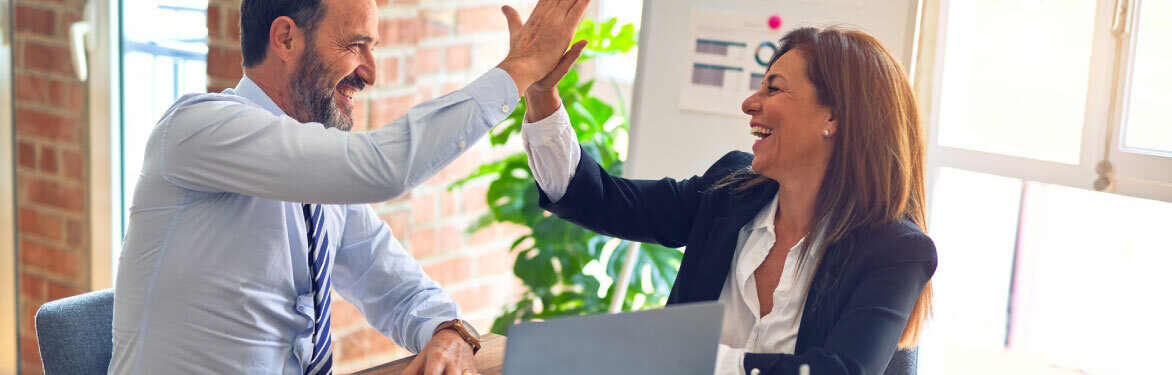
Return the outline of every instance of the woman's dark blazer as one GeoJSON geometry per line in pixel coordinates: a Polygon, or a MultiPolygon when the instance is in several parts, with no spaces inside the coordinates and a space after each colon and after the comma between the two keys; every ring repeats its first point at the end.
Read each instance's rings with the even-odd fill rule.
{"type": "MultiPolygon", "coordinates": [[[[796,374],[799,364],[809,364],[814,375],[850,374],[915,374],[915,353],[895,350],[918,296],[935,271],[937,261],[935,248],[931,240],[911,222],[905,220],[856,230],[827,248],[812,281],[798,333],[795,354],[747,353],[744,360],[745,370],[757,368],[764,374],[796,374]]],[[[750,166],[753,155],[736,151],[726,154],[702,175],[683,180],[633,180],[610,176],[583,150],[580,161],[563,197],[553,204],[542,190],[540,194],[540,206],[564,219],[603,234],[636,241],[656,243],[671,247],[687,246],[667,304],[717,300],[730,270],[739,230],[767,204],[771,203],[777,189],[777,182],[770,181],[739,192],[727,187],[713,190],[713,184],[732,172],[750,166]]]]}

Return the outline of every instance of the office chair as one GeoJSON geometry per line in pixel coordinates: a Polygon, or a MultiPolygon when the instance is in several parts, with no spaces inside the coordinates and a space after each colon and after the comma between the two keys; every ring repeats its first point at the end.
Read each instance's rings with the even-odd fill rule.
{"type": "Polygon", "coordinates": [[[113,289],[106,289],[56,300],[43,304],[37,311],[35,321],[43,367],[46,374],[106,374],[112,354],[113,289]]]}

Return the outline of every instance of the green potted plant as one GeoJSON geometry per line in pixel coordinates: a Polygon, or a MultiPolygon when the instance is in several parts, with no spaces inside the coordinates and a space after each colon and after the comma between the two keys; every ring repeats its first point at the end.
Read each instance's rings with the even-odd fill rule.
{"type": "MultiPolygon", "coordinates": [[[[462,185],[472,179],[485,178],[492,179],[485,197],[490,210],[468,229],[473,232],[496,222],[515,223],[529,228],[529,232],[515,239],[510,249],[516,255],[513,271],[526,287],[520,300],[505,307],[503,312],[494,322],[491,331],[502,335],[513,322],[567,315],[577,315],[606,312],[614,297],[618,277],[631,242],[598,234],[548,214],[538,206],[538,192],[524,152],[517,152],[500,160],[482,164],[471,174],[453,183],[449,189],[462,185]]],[[[611,174],[621,175],[623,161],[614,141],[624,138],[629,128],[628,116],[620,100],[617,118],[615,107],[590,93],[596,80],[583,80],[575,67],[567,73],[557,87],[583,149],[611,174]]],[[[681,250],[644,243],[640,248],[622,303],[622,310],[661,307],[665,302],[676,276],[682,254],[681,250]]],[[[575,40],[589,40],[578,63],[600,56],[626,53],[635,46],[637,34],[632,24],[617,25],[617,18],[600,23],[585,19],[575,34],[575,40]]],[[[501,147],[514,137],[519,137],[526,106],[523,100],[514,112],[490,134],[491,147],[501,147]]]]}

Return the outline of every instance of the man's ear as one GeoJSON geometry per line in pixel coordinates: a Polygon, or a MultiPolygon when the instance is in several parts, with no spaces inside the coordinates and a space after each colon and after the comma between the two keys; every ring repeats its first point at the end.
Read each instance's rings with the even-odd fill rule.
{"type": "Polygon", "coordinates": [[[305,39],[302,31],[290,17],[286,16],[282,16],[275,19],[270,26],[269,41],[268,46],[275,56],[285,63],[289,63],[298,59],[305,47],[304,42],[305,39]]]}

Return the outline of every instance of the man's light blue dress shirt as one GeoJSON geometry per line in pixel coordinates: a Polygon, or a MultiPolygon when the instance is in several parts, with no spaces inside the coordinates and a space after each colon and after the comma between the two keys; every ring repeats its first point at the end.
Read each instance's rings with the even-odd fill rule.
{"type": "Polygon", "coordinates": [[[235,88],[219,93],[185,95],[165,113],[149,138],[143,170],[134,195],[115,286],[114,345],[110,374],[301,374],[309,359],[314,313],[302,203],[324,203],[325,229],[336,239],[327,251],[334,252],[333,289],[361,311],[373,327],[414,353],[423,348],[439,323],[458,317],[458,307],[403,248],[367,203],[384,201],[400,195],[429,178],[511,113],[520,98],[508,73],[495,68],[460,90],[414,107],[403,117],[372,132],[350,133],[291,119],[247,76],[235,88]]]}

